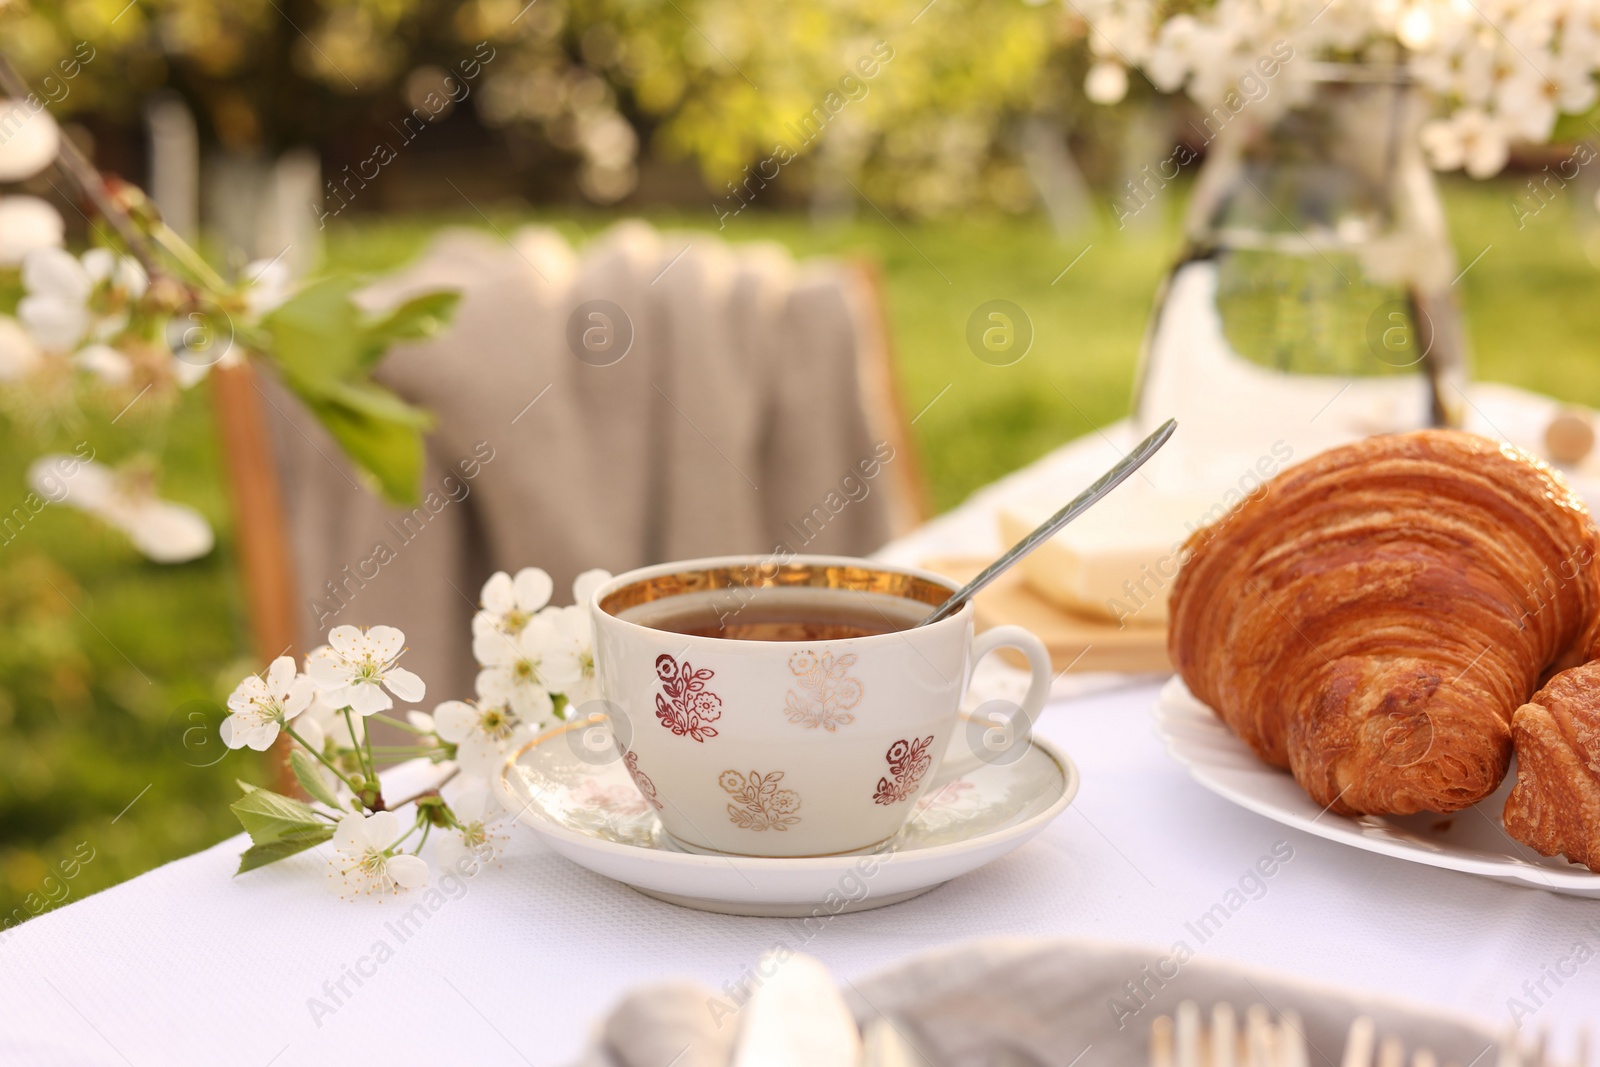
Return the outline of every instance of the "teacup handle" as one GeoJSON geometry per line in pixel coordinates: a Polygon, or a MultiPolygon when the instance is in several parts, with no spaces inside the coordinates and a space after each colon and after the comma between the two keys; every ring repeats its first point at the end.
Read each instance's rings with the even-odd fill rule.
{"type": "Polygon", "coordinates": [[[999,759],[1020,744],[1025,750],[1032,728],[1048,699],[1053,677],[1053,668],[1048,651],[1038,637],[1022,627],[1003,624],[986,630],[974,637],[970,661],[974,666],[988,654],[1002,647],[1015,648],[1027,658],[1031,674],[1029,687],[1020,705],[1018,714],[1003,720],[996,716],[973,745],[962,745],[953,737],[939,768],[936,777],[947,779],[960,776],[999,759]],[[1020,737],[1015,719],[1022,718],[1020,737]]]}

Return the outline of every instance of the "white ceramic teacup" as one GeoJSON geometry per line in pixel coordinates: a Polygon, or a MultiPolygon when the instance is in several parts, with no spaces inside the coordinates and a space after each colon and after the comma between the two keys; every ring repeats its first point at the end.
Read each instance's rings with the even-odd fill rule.
{"type": "Polygon", "coordinates": [[[670,836],[689,850],[756,856],[816,856],[871,849],[895,836],[938,771],[955,774],[957,762],[1000,757],[999,749],[1028,740],[991,726],[975,741],[951,743],[959,722],[959,708],[976,660],[1004,645],[1022,651],[1033,675],[1015,727],[1024,734],[1047,698],[1051,675],[1049,657],[1040,640],[1019,627],[997,627],[975,637],[972,606],[931,625],[847,638],[814,626],[805,640],[751,640],[680,632],[697,628],[726,633],[748,628],[775,613],[889,622],[919,620],[956,590],[956,584],[929,572],[840,557],[794,557],[782,564],[756,555],[671,563],[623,573],[597,590],[589,606],[594,620],[596,668],[621,757],[670,836]]]}

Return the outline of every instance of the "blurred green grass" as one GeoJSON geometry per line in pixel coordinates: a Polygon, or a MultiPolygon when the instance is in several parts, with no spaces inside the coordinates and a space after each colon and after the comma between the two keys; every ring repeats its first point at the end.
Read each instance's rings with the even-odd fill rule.
{"type": "MultiPolygon", "coordinates": [[[[228,510],[205,388],[182,399],[164,433],[167,494],[197,507],[218,527],[218,551],[195,563],[165,568],[142,561],[120,536],[65,508],[48,507],[9,542],[0,534],[0,919],[88,893],[227,837],[238,829],[225,805],[235,794],[234,777],[266,782],[270,769],[254,753],[232,753],[209,767],[217,746],[197,749],[184,712],[194,700],[217,700],[251,664],[228,510]]],[[[774,240],[800,255],[824,254],[873,259],[882,265],[906,411],[923,413],[913,428],[934,506],[946,510],[979,486],[1128,411],[1139,342],[1157,283],[1174,250],[1179,195],[1172,195],[1162,228],[1136,235],[1101,228],[1061,243],[1040,218],[962,218],[936,223],[889,222],[868,209],[851,225],[818,230],[802,218],[746,213],[719,234],[729,241],[774,240]],[[1036,335],[1029,355],[1007,368],[983,364],[965,345],[965,326],[974,308],[990,299],[1009,299],[1028,312],[1036,335]]],[[[1460,263],[1474,263],[1457,284],[1467,315],[1478,377],[1504,381],[1600,407],[1600,310],[1595,209],[1571,187],[1520,229],[1512,201],[1521,182],[1511,178],[1480,184],[1448,180],[1444,187],[1460,263]]],[[[485,227],[485,218],[467,207],[452,216],[340,222],[328,230],[328,263],[338,268],[377,273],[417,254],[440,224],[485,227]]],[[[530,221],[553,225],[579,244],[611,225],[615,216],[481,205],[493,226],[505,234],[530,221]]],[[[0,436],[0,516],[23,500],[29,446],[8,428],[0,436]]],[[[141,433],[126,423],[87,434],[103,458],[115,458],[135,445],[141,433]]],[[[658,227],[716,231],[710,213],[651,215],[658,227]]]]}

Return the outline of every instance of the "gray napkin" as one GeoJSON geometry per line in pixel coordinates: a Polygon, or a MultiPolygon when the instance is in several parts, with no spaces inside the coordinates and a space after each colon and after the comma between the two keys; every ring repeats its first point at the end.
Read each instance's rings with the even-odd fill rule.
{"type": "Polygon", "coordinates": [[[1300,1014],[1313,1063],[1339,1063],[1350,1023],[1362,1014],[1374,1018],[1379,1037],[1397,1037],[1408,1051],[1426,1046],[1445,1064],[1471,1065],[1497,1042],[1490,1028],[1450,1013],[1219,960],[1175,958],[1170,950],[1082,940],[993,939],[928,952],[834,993],[819,962],[800,955],[779,963],[773,973],[731,1017],[710,1008],[724,999],[696,982],[677,982],[645,987],[630,994],[608,1015],[582,1067],[748,1067],[794,1063],[814,1067],[850,1067],[858,1056],[839,1043],[805,1041],[831,1033],[843,1008],[879,1050],[885,1037],[905,1054],[904,1062],[942,1067],[986,1067],[1011,1062],[1068,1067],[1093,1047],[1095,1064],[1146,1064],[1150,1023],[1190,999],[1207,1009],[1224,1000],[1241,1010],[1253,1003],[1300,1014]],[[803,1059],[773,1051],[786,1045],[803,1059]]]}

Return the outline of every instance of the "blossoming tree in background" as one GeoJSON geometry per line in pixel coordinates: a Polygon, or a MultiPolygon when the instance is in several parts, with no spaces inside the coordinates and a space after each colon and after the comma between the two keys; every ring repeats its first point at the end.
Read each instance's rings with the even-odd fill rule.
{"type": "Polygon", "coordinates": [[[1251,77],[1261,60],[1286,44],[1300,60],[1284,64],[1277,96],[1262,109],[1269,115],[1303,101],[1321,61],[1334,60],[1396,65],[1436,98],[1440,114],[1421,129],[1421,140],[1434,167],[1443,170],[1463,169],[1474,178],[1488,178],[1503,170],[1515,141],[1542,143],[1553,137],[1559,115],[1588,113],[1597,103],[1595,75],[1600,66],[1600,3],[1592,0],[1288,0],[1223,0],[1201,4],[1140,0],[1067,0],[1067,7],[1081,13],[1094,62],[1086,76],[1084,94],[1100,103],[1116,103],[1128,92],[1128,68],[1137,68],[1162,92],[1186,91],[1203,109],[1212,108],[1239,94],[1240,79],[1251,77]]]}
{"type": "MultiPolygon", "coordinates": [[[[125,66],[180,94],[199,115],[206,140],[226,151],[277,153],[299,144],[337,145],[366,123],[398,122],[467,55],[493,55],[468,95],[428,119],[471,108],[484,126],[503,133],[525,189],[564,194],[567,184],[594,203],[613,204],[636,190],[647,157],[693,159],[723,212],[754,204],[845,201],[859,193],[886,209],[934,217],[981,204],[1030,210],[1042,193],[1038,160],[1059,152],[1065,133],[1090,171],[1117,154],[1121,125],[1087,105],[1144,95],[1129,73],[1141,70],[1161,93],[1183,89],[1206,110],[1218,104],[1243,72],[1283,41],[1305,60],[1398,59],[1441,100],[1441,119],[1425,135],[1434,164],[1482,177],[1499,171],[1514,140],[1548,141],[1557,111],[1577,114],[1591,108],[1597,0],[1200,0],[1065,0],[1061,3],[946,0],[930,5],[887,0],[771,7],[726,0],[583,0],[531,6],[511,0],[364,0],[314,7],[291,26],[269,0],[144,0],[130,10],[77,8],[71,22],[49,8],[12,6],[16,47],[40,74],[87,37],[109,57],[89,65],[61,106],[127,112],[125,66]],[[269,64],[280,77],[256,77],[269,64]]],[[[1285,86],[1312,75],[1312,63],[1289,64],[1285,86]]],[[[1276,91],[1267,111],[1295,98],[1276,91]]]]}

